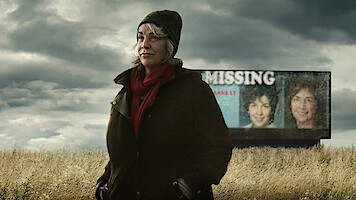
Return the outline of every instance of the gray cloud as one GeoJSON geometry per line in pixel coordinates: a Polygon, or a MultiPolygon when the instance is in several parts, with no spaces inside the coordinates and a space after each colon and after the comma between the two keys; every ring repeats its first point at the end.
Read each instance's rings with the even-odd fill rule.
{"type": "Polygon", "coordinates": [[[356,3],[351,0],[342,1],[342,2],[334,0],[320,0],[314,1],[300,0],[280,1],[276,0],[270,1],[257,0],[247,1],[241,0],[233,4],[231,0],[229,4],[215,4],[218,8],[222,7],[235,13],[240,16],[266,21],[281,29],[288,31],[305,39],[318,41],[321,42],[332,42],[344,44],[356,44],[356,29],[353,25],[353,20],[356,16],[356,3]]]}
{"type": "MultiPolygon", "coordinates": [[[[328,48],[333,48],[337,45],[355,45],[355,28],[353,24],[355,16],[355,4],[351,1],[296,1],[229,0],[219,1],[212,0],[176,1],[166,1],[158,0],[147,2],[142,2],[127,0],[114,1],[110,0],[66,3],[65,1],[36,0],[32,1],[0,1],[0,145],[10,147],[15,142],[27,148],[35,149],[43,145],[62,147],[67,145],[90,146],[105,146],[105,131],[111,101],[120,88],[111,82],[116,74],[132,66],[130,62],[137,26],[144,16],[153,10],[168,9],[176,10],[182,15],[183,25],[181,41],[177,55],[182,58],[186,67],[204,69],[207,62],[211,68],[296,70],[329,70],[335,61],[324,51],[328,48]]],[[[332,127],[337,130],[356,129],[353,121],[356,111],[351,103],[356,96],[354,90],[346,89],[333,91],[332,98],[332,127]]]]}
{"type": "Polygon", "coordinates": [[[85,47],[86,44],[80,44],[80,38],[84,33],[84,28],[79,24],[72,23],[60,24],[50,24],[42,19],[22,27],[11,33],[10,38],[12,42],[12,50],[19,51],[36,52],[76,63],[84,68],[88,67],[93,68],[99,68],[102,70],[113,70],[117,68],[117,60],[120,55],[117,54],[112,51],[106,50],[99,46],[89,47],[85,47]]]}
{"type": "MultiPolygon", "coordinates": [[[[100,88],[108,85],[108,80],[104,80],[98,81],[97,80],[93,73],[83,73],[82,75],[78,74],[74,74],[73,72],[67,71],[62,70],[56,66],[49,68],[48,66],[32,65],[26,65],[20,67],[21,71],[12,70],[8,72],[0,73],[0,88],[5,87],[10,84],[15,83],[23,83],[32,81],[41,80],[48,82],[52,82],[59,83],[60,87],[67,88],[100,88]]],[[[105,77],[99,71],[96,75],[97,76],[105,77]]]]}
{"type": "Polygon", "coordinates": [[[298,68],[301,70],[305,70],[311,67],[320,70],[320,66],[324,69],[333,62],[321,52],[322,45],[314,41],[307,41],[302,39],[295,33],[285,31],[274,26],[266,19],[259,19],[241,15],[238,10],[240,9],[240,3],[236,3],[230,7],[222,7],[226,4],[215,4],[213,8],[204,10],[200,8],[192,8],[184,11],[182,15],[189,20],[184,21],[181,46],[179,53],[185,59],[192,59],[201,58],[213,63],[218,63],[222,61],[241,66],[245,68],[264,69],[268,69],[275,68],[288,70],[298,68]]]}
{"type": "Polygon", "coordinates": [[[106,126],[99,124],[88,124],[84,125],[84,128],[90,130],[90,129],[99,130],[105,130],[106,128],[106,126]]]}
{"type": "MultiPolygon", "coordinates": [[[[45,12],[42,12],[40,6],[46,1],[42,0],[34,0],[30,2],[29,1],[19,2],[12,2],[14,5],[15,3],[17,7],[18,8],[9,15],[21,24],[34,19],[35,18],[41,18],[46,17],[49,15],[45,12]]],[[[9,6],[11,3],[9,2],[8,2],[9,6]]]]}
{"type": "Polygon", "coordinates": [[[95,94],[100,94],[95,90],[63,88],[59,87],[57,83],[41,81],[31,81],[33,82],[21,83],[21,82],[13,84],[0,90],[0,96],[3,101],[0,105],[0,110],[21,107],[27,108],[32,107],[36,109],[36,111],[50,111],[69,112],[92,113],[106,113],[108,109],[103,110],[103,105],[108,106],[111,99],[109,95],[105,97],[96,97],[95,94]]]}
{"type": "Polygon", "coordinates": [[[13,142],[8,144],[10,148],[16,144],[20,147],[22,147],[30,140],[34,138],[49,138],[60,135],[60,129],[65,128],[71,124],[65,120],[57,119],[52,119],[47,116],[46,118],[37,114],[30,115],[24,114],[32,110],[30,108],[20,108],[6,111],[2,111],[2,115],[7,115],[1,117],[0,128],[0,134],[7,138],[11,137],[13,142]],[[17,111],[18,115],[11,112],[17,111]]]}
{"type": "Polygon", "coordinates": [[[346,88],[338,90],[332,92],[332,128],[335,129],[356,129],[355,118],[356,120],[356,110],[355,103],[356,95],[356,91],[351,90],[346,88]]]}

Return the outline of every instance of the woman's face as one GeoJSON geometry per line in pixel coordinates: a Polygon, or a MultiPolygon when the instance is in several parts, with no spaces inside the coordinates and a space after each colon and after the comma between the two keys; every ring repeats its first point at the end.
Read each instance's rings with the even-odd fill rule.
{"type": "Polygon", "coordinates": [[[254,102],[250,103],[248,111],[250,119],[251,119],[254,125],[253,127],[258,128],[260,128],[268,126],[270,122],[270,118],[271,110],[270,101],[266,95],[264,95],[259,98],[257,98],[254,102]]]}
{"type": "Polygon", "coordinates": [[[164,39],[159,37],[153,33],[153,31],[149,28],[148,24],[143,24],[139,27],[138,32],[138,36],[137,49],[139,57],[141,62],[145,67],[148,72],[153,70],[161,66],[164,59],[166,55],[166,43],[164,39]]]}
{"type": "Polygon", "coordinates": [[[296,120],[299,129],[300,128],[313,128],[309,125],[313,125],[313,121],[316,108],[315,99],[314,95],[310,92],[308,88],[303,88],[291,99],[291,103],[290,107],[293,115],[296,120]],[[304,125],[308,125],[303,127],[300,127],[304,125]]]}

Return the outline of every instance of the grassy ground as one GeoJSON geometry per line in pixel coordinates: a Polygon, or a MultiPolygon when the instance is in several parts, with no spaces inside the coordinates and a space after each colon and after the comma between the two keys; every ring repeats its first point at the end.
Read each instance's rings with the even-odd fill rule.
{"type": "Polygon", "coordinates": [[[230,163],[228,171],[218,186],[214,186],[214,190],[216,195],[216,199],[356,199],[356,152],[355,148],[338,149],[324,148],[320,147],[318,148],[308,149],[290,148],[292,149],[280,148],[255,148],[234,150],[232,159],[230,163]]]}
{"type": "MultiPolygon", "coordinates": [[[[265,147],[260,148],[234,149],[228,171],[218,186],[213,186],[216,199],[309,199],[356,199],[356,148],[329,148],[317,147],[310,149],[288,148],[271,148],[265,147]]],[[[37,152],[31,152],[18,149],[0,151],[0,199],[94,199],[95,181],[102,173],[108,159],[106,151],[100,150],[79,150],[75,151],[63,150],[52,151],[44,150],[37,152]]]]}

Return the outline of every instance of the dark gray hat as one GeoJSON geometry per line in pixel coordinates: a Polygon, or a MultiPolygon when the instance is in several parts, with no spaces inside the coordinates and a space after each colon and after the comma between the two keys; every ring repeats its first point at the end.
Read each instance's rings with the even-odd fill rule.
{"type": "Polygon", "coordinates": [[[174,49],[172,55],[172,57],[177,53],[178,47],[180,39],[180,35],[182,27],[182,21],[181,17],[177,12],[168,10],[162,10],[160,11],[156,11],[149,14],[142,20],[138,27],[139,28],[142,24],[147,23],[152,23],[160,27],[162,27],[164,32],[168,34],[168,38],[173,42],[174,49]]]}

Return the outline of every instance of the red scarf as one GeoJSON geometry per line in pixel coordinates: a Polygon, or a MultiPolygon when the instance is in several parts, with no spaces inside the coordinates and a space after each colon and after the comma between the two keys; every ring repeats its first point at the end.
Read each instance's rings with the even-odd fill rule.
{"type": "Polygon", "coordinates": [[[138,138],[138,134],[141,122],[145,112],[147,108],[153,105],[155,98],[160,86],[164,83],[170,78],[174,71],[175,67],[171,65],[167,64],[151,72],[145,77],[145,73],[144,69],[140,67],[140,65],[136,66],[132,72],[130,77],[131,79],[131,89],[133,93],[132,100],[131,110],[131,114],[133,121],[136,139],[138,138]],[[139,104],[140,98],[145,95],[145,96],[141,104],[139,104]]]}

